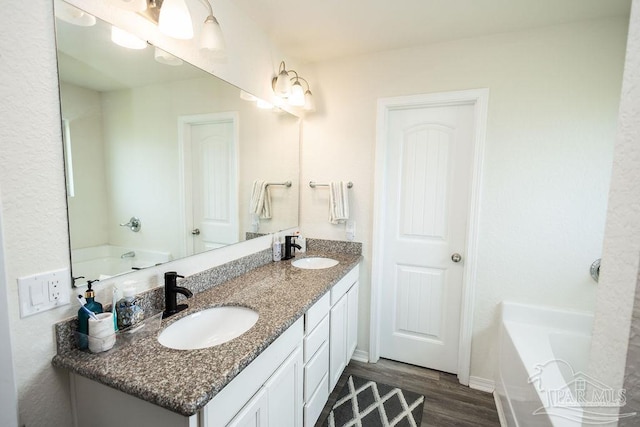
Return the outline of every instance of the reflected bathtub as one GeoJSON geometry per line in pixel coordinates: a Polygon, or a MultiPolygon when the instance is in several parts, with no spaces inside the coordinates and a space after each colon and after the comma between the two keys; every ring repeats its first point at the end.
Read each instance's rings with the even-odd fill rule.
{"type": "MultiPolygon", "coordinates": [[[[101,280],[129,272],[136,269],[140,269],[171,261],[173,258],[170,253],[153,251],[140,250],[134,248],[110,245],[102,245],[93,247],[72,250],[72,266],[73,276],[77,277],[82,276],[89,280],[101,280]],[[121,258],[122,254],[134,251],[135,257],[129,257],[121,258]]],[[[75,283],[79,286],[84,284],[87,280],[80,280],[75,283]]]]}
{"type": "Polygon", "coordinates": [[[500,328],[498,373],[496,380],[496,392],[503,420],[509,426],[538,426],[571,427],[581,426],[584,413],[583,409],[577,402],[576,396],[580,394],[585,383],[591,340],[591,332],[593,321],[593,314],[565,310],[549,307],[503,302],[500,328]]]}

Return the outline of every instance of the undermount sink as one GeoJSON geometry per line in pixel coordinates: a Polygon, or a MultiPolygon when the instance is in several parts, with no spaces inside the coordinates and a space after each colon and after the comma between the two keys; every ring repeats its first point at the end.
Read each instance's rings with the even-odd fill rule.
{"type": "Polygon", "coordinates": [[[338,261],[330,258],[318,257],[310,257],[298,259],[292,262],[292,266],[303,269],[323,269],[332,267],[338,264],[338,261]]]}
{"type": "Polygon", "coordinates": [[[163,330],[158,337],[159,343],[166,347],[181,350],[195,350],[215,346],[229,341],[241,335],[250,329],[257,321],[259,316],[257,312],[246,307],[230,306],[222,306],[203,310],[187,316],[175,322],[163,330]]]}

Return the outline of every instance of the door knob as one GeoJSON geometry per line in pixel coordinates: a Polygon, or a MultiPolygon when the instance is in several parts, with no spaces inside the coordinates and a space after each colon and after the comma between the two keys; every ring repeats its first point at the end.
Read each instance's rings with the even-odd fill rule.
{"type": "Polygon", "coordinates": [[[194,235],[198,235],[200,234],[200,230],[197,228],[193,230],[192,230],[191,234],[194,235]]]}
{"type": "Polygon", "coordinates": [[[456,263],[460,262],[462,260],[462,256],[459,254],[457,253],[453,253],[451,257],[451,260],[456,263]]]}

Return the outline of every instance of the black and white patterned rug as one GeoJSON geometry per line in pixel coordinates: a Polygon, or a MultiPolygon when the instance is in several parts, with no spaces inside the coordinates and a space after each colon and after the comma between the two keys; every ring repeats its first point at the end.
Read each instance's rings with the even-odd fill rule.
{"type": "Polygon", "coordinates": [[[340,392],[334,405],[324,425],[328,427],[394,427],[420,427],[424,403],[424,396],[395,387],[354,376],[350,376],[340,392]]]}

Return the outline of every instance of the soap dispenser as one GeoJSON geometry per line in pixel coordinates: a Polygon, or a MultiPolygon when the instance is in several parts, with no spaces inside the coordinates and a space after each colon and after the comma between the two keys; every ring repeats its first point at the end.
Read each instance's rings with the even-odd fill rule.
{"type": "MultiPolygon", "coordinates": [[[[80,348],[84,349],[88,347],[88,342],[87,337],[89,333],[88,328],[88,320],[89,316],[85,310],[81,308],[78,311],[78,332],[83,335],[80,336],[80,348]]],[[[87,302],[85,305],[86,308],[96,314],[104,312],[101,304],[95,300],[95,293],[92,287],[92,283],[98,280],[89,280],[87,283],[88,287],[85,293],[85,298],[87,302]]]]}

